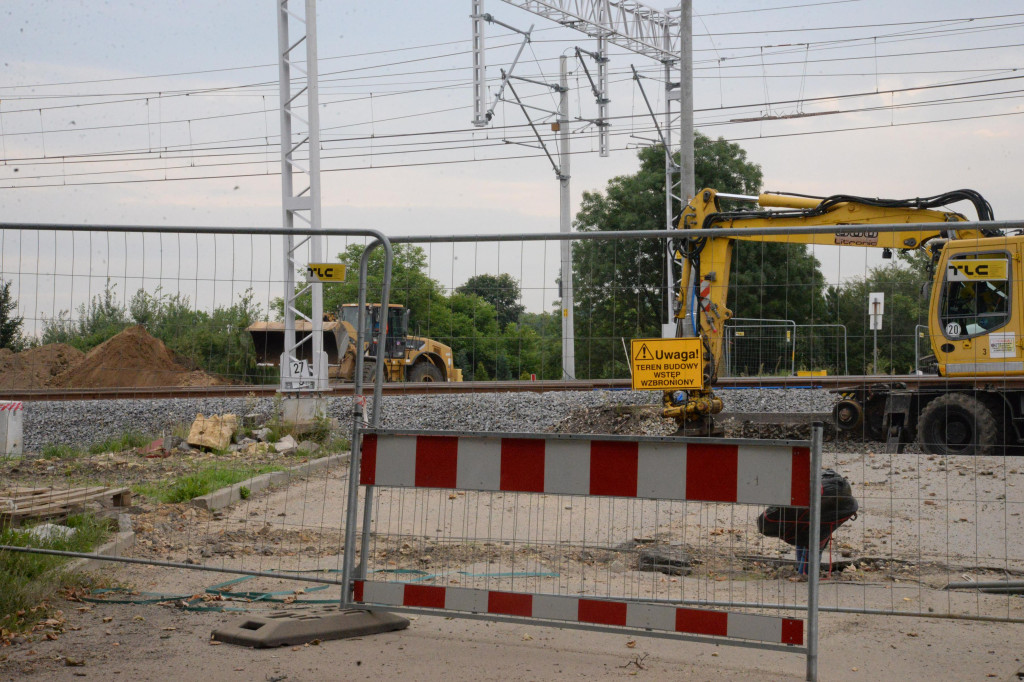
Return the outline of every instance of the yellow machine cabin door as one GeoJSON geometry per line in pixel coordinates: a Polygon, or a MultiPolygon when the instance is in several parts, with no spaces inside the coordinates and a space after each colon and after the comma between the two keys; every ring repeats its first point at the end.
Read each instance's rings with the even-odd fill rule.
{"type": "Polygon", "coordinates": [[[1014,374],[1024,374],[1024,359],[1021,348],[1022,316],[1020,272],[1021,258],[1019,239],[992,238],[948,243],[943,250],[936,281],[938,285],[932,294],[930,329],[940,374],[951,377],[1014,374]]]}

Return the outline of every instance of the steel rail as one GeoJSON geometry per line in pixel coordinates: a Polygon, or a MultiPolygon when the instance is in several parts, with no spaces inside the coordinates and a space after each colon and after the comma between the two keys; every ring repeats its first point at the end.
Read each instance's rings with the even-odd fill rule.
{"type": "MultiPolygon", "coordinates": [[[[904,384],[909,388],[943,390],[954,389],[974,390],[1024,388],[1024,376],[994,376],[967,378],[912,375],[856,375],[851,376],[799,377],[738,377],[720,378],[714,386],[723,390],[761,388],[827,389],[834,390],[866,388],[876,384],[904,384]]],[[[277,384],[173,387],[122,387],[0,390],[0,401],[50,401],[197,398],[225,398],[270,397],[278,392],[277,384]]],[[[459,382],[418,382],[384,383],[383,395],[527,392],[613,390],[629,390],[629,379],[594,379],[589,380],[493,381],[459,382]]],[[[332,384],[329,395],[348,396],[355,392],[354,383],[332,384]]]]}

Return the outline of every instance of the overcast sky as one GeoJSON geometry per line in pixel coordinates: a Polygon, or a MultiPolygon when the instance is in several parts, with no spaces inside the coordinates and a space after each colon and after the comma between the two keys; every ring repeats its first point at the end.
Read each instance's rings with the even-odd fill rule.
{"type": "MultiPolygon", "coordinates": [[[[0,77],[0,221],[273,227],[281,222],[275,12],[272,0],[150,2],[37,0],[0,5],[3,71],[0,77]]],[[[840,193],[903,198],[967,187],[981,191],[1002,219],[1024,216],[1017,163],[1023,154],[1024,7],[1015,2],[748,0],[694,0],[695,119],[698,130],[738,142],[764,171],[764,188],[822,195],[840,193]]],[[[322,109],[324,226],[379,229],[390,235],[558,231],[558,186],[550,163],[531,141],[522,111],[499,105],[491,128],[472,129],[470,2],[320,1],[318,14],[322,109]]],[[[197,301],[221,300],[280,271],[277,241],[219,246],[220,291],[201,285],[213,257],[210,244],[163,243],[141,255],[142,240],[110,248],[62,238],[37,242],[7,232],[0,271],[15,282],[29,318],[70,307],[93,295],[106,275],[120,276],[123,291],[158,285],[187,292],[197,301]]],[[[636,147],[656,137],[629,66],[651,77],[642,81],[656,112],[664,109],[660,64],[613,47],[611,65],[612,155],[600,159],[592,124],[573,123],[572,194],[575,209],[583,191],[602,189],[610,178],[636,170],[636,147]]],[[[485,8],[502,22],[535,32],[515,73],[547,82],[557,81],[559,55],[570,55],[572,116],[593,119],[597,109],[573,48],[594,49],[594,40],[495,0],[485,8]]],[[[550,304],[558,253],[554,247],[533,249],[432,249],[430,274],[453,286],[475,272],[505,270],[524,278],[534,310],[550,304]]],[[[825,248],[818,252],[830,282],[861,275],[879,256],[867,250],[842,258],[825,248]]],[[[488,26],[488,74],[493,87],[520,42],[507,28],[488,26]]],[[[538,85],[516,84],[524,100],[541,109],[554,109],[556,97],[538,85]]],[[[543,113],[533,110],[550,147],[552,139],[543,113]]],[[[264,281],[260,297],[275,294],[264,281]]],[[[345,246],[331,241],[328,254],[345,246]]]]}

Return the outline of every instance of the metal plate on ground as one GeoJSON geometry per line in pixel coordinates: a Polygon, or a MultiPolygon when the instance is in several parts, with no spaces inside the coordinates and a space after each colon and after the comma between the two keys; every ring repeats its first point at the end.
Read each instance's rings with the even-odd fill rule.
{"type": "Polygon", "coordinates": [[[252,614],[240,618],[213,631],[212,640],[255,648],[268,648],[299,645],[317,640],[322,641],[358,637],[405,629],[409,624],[409,620],[388,612],[326,607],[313,610],[292,610],[263,615],[252,614]]]}

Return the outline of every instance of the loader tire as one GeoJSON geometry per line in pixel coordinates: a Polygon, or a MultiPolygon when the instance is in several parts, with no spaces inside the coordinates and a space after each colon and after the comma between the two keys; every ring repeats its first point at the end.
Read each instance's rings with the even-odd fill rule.
{"type": "Polygon", "coordinates": [[[972,455],[979,456],[997,454],[1001,441],[998,423],[994,414],[981,400],[964,393],[947,393],[931,401],[922,411],[918,421],[918,440],[925,452],[942,456],[972,455]]]}
{"type": "MultiPolygon", "coordinates": [[[[373,386],[375,380],[376,366],[376,362],[372,360],[364,360],[363,367],[363,386],[373,386]]],[[[385,368],[384,378],[384,382],[388,381],[387,372],[385,368]]]]}
{"type": "Polygon", "coordinates": [[[413,366],[409,372],[409,382],[442,382],[445,380],[441,371],[435,366],[427,362],[419,362],[413,366]]]}

